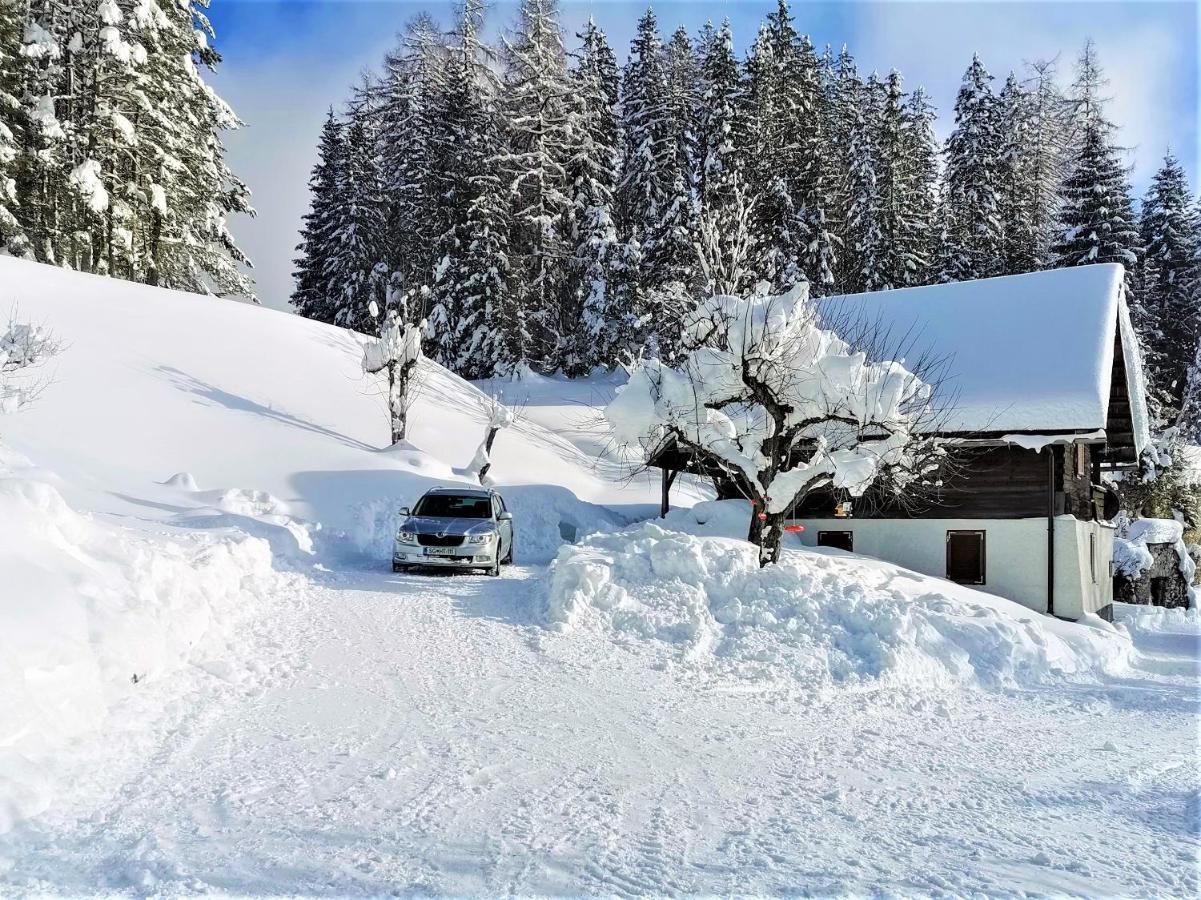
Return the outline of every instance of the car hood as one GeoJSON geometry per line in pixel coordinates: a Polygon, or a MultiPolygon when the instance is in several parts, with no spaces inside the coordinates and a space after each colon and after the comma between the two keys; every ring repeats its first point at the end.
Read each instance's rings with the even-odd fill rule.
{"type": "Polygon", "coordinates": [[[410,516],[402,522],[402,530],[411,530],[419,534],[452,535],[459,535],[489,533],[495,530],[494,523],[488,519],[448,518],[434,518],[410,516]]]}

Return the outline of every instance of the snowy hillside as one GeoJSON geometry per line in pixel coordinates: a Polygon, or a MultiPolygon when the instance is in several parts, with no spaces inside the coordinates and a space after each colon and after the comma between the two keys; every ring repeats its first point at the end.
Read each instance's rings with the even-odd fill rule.
{"type": "Polygon", "coordinates": [[[498,435],[491,473],[515,512],[518,563],[501,577],[391,575],[386,562],[397,509],[431,485],[459,482],[484,432],[479,388],[427,365],[407,446],[383,450],[389,427],[378,385],[361,375],[360,336],[281,313],[0,259],[0,308],[52,329],[63,344],[36,405],[0,419],[0,895],[114,893],[354,894],[1007,893],[1187,895],[1196,891],[1197,614],[1123,613],[1130,626],[1052,621],[994,596],[846,553],[788,548],[781,565],[762,571],[741,535],[749,510],[681,480],[672,495],[683,507],[656,523],[658,481],[629,479],[609,457],[598,410],[618,389],[619,376],[481,384],[521,409],[520,422],[498,435]]]}

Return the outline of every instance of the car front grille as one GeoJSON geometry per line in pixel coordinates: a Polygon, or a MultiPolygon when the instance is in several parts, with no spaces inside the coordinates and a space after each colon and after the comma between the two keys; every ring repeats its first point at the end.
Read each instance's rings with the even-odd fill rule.
{"type": "Polygon", "coordinates": [[[457,547],[462,545],[464,539],[462,535],[454,535],[418,534],[418,545],[432,547],[457,547]]]}

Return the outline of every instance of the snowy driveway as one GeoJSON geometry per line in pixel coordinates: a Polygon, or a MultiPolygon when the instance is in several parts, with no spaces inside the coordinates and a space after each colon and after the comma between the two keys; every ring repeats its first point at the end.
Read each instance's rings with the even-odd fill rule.
{"type": "Polygon", "coordinates": [[[1150,671],[1108,687],[1011,694],[968,690],[943,695],[837,691],[818,699],[742,684],[688,680],[641,647],[599,648],[581,634],[555,634],[535,624],[540,570],[517,567],[502,578],[395,576],[370,571],[331,576],[300,591],[260,649],[279,663],[276,676],[254,678],[161,726],[154,751],[138,761],[111,747],[113,777],[92,772],[86,778],[107,799],[67,803],[0,840],[0,892],[129,892],[561,894],[1010,891],[1020,889],[1061,893],[1187,895],[1197,891],[1196,699],[1184,657],[1149,657],[1150,671]]]}

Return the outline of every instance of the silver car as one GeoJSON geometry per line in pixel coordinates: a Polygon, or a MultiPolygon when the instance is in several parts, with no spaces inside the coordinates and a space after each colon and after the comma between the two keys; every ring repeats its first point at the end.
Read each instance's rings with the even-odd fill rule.
{"type": "Polygon", "coordinates": [[[423,495],[411,512],[407,507],[400,509],[402,520],[394,543],[393,572],[404,572],[414,567],[434,567],[460,569],[482,569],[492,576],[499,576],[501,565],[512,563],[514,534],[512,513],[507,510],[503,499],[497,492],[483,488],[435,488],[423,495]]]}

